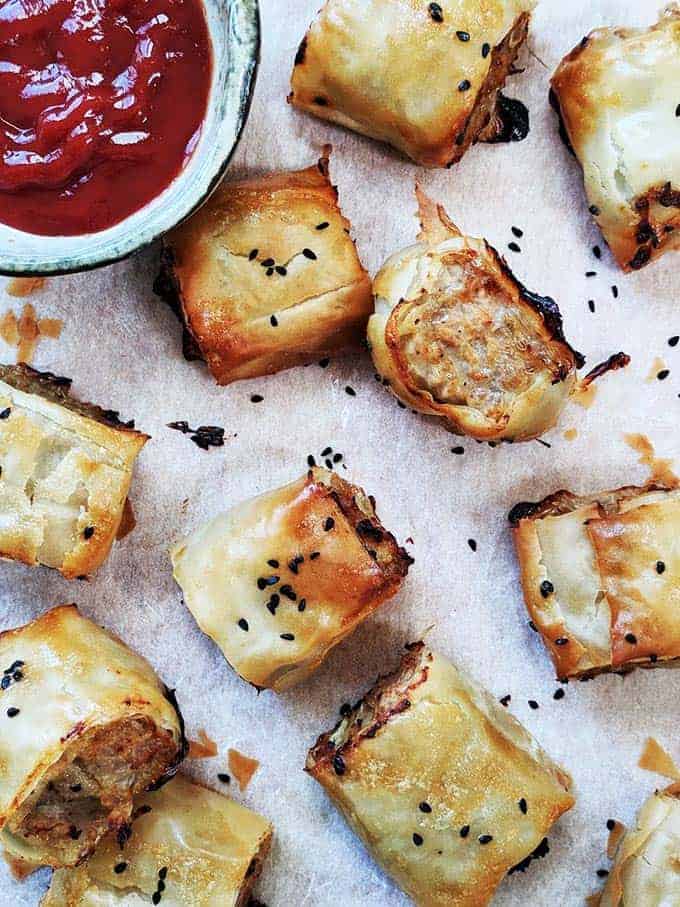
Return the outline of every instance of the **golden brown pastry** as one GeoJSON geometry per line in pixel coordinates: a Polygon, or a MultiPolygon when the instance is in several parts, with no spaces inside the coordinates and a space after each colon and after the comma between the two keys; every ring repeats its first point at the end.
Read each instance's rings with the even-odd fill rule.
{"type": "Polygon", "coordinates": [[[161,903],[163,907],[245,907],[270,847],[272,829],[267,820],[229,799],[179,775],[161,790],[143,795],[135,801],[135,813],[130,836],[121,849],[112,837],[104,841],[90,860],[78,869],[61,869],[54,873],[49,890],[41,903],[41,907],[139,907],[143,904],[161,903]]]}
{"type": "Polygon", "coordinates": [[[135,460],[148,437],[118,420],[117,413],[79,402],[69,395],[70,381],[20,365],[0,365],[0,556],[17,560],[32,566],[42,564],[57,569],[68,579],[93,573],[107,557],[121,523],[135,460]]]}
{"type": "Polygon", "coordinates": [[[370,278],[362,266],[349,234],[350,224],[339,209],[337,192],[329,180],[328,147],[317,165],[294,173],[278,173],[242,182],[224,183],[196,215],[165,237],[164,268],[155,288],[176,310],[185,324],[185,355],[204,359],[218,384],[269,374],[331,353],[362,340],[372,305],[370,278]]]}
{"type": "Polygon", "coordinates": [[[330,650],[399,589],[412,560],[378,521],[373,502],[362,490],[329,471],[315,468],[300,480],[239,505],[193,533],[171,551],[175,578],[182,590],[185,601],[203,631],[214,639],[235,671],[254,686],[282,691],[305,679],[320,665],[330,650]]]}
{"type": "Polygon", "coordinates": [[[569,776],[546,756],[526,730],[498,704],[492,696],[421,642],[409,646],[397,672],[381,680],[331,733],[323,734],[309,753],[306,770],[321,783],[375,858],[420,907],[481,907],[488,904],[503,877],[514,869],[525,869],[532,856],[542,856],[549,850],[545,837],[554,822],[574,804],[569,776]]]}
{"type": "Polygon", "coordinates": [[[611,670],[621,671],[662,665],[680,658],[680,488],[656,483],[641,487],[628,487],[581,498],[563,490],[536,504],[519,504],[511,513],[526,603],[534,624],[549,649],[559,677],[588,676],[611,670]]]}
{"type": "Polygon", "coordinates": [[[657,24],[646,30],[635,28],[604,28],[593,31],[563,60],[552,79],[552,100],[561,117],[563,133],[583,168],[589,207],[620,266],[626,271],[638,270],[665,251],[680,246],[680,142],[678,138],[680,107],[680,6],[671,3],[657,24]]]}
{"type": "Polygon", "coordinates": [[[58,866],[74,866],[91,854],[102,836],[111,832],[124,842],[129,830],[133,796],[171,777],[187,751],[182,719],[172,692],[161,683],[149,663],[126,647],[121,641],[79,614],[77,607],[61,605],[25,626],[0,633],[0,843],[10,854],[31,863],[58,866]]]}
{"type": "Polygon", "coordinates": [[[599,903],[599,907],[672,907],[680,902],[680,785],[676,784],[664,790],[655,792],[645,803],[639,813],[634,828],[629,829],[619,844],[615,860],[599,903]]]}
{"type": "Polygon", "coordinates": [[[584,364],[584,358],[570,347],[564,336],[560,312],[554,300],[531,293],[516,280],[504,260],[486,241],[463,236],[442,209],[417,189],[422,230],[417,244],[393,255],[374,278],[375,311],[369,322],[368,339],[376,369],[389,389],[408,406],[420,412],[440,417],[451,431],[487,441],[534,439],[553,427],[576,384],[576,370],[584,364]]]}
{"type": "Polygon", "coordinates": [[[475,141],[504,141],[524,138],[528,130],[528,113],[521,103],[507,99],[500,92],[525,41],[535,0],[441,0],[437,4],[421,0],[327,0],[298,49],[292,76],[289,102],[302,110],[390,144],[423,166],[440,167],[455,164],[475,141]]]}

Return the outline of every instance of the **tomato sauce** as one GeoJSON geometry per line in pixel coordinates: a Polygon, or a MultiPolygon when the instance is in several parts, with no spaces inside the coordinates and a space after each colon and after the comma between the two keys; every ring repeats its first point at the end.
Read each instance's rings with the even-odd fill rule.
{"type": "Polygon", "coordinates": [[[201,0],[0,0],[0,221],[21,230],[44,235],[74,235],[103,230],[149,203],[179,174],[198,142],[206,110],[212,74],[211,43],[201,0]]]}

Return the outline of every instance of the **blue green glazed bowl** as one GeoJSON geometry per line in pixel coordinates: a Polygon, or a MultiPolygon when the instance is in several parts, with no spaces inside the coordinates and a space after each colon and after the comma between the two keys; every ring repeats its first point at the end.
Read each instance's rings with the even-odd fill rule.
{"type": "Polygon", "coordinates": [[[247,118],[259,59],[260,31],[258,0],[204,0],[213,51],[213,78],[204,127],[198,146],[182,173],[158,196],[144,207],[113,226],[100,232],[75,236],[45,236],[28,233],[0,224],[0,275],[56,275],[92,269],[120,260],[148,245],[187,217],[206,201],[222,179],[236,147],[247,118]]]}

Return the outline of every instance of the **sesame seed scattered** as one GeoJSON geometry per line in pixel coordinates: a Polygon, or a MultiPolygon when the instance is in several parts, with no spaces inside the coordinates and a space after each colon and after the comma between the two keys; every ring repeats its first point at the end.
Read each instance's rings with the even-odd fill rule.
{"type": "Polygon", "coordinates": [[[252,261],[256,259],[258,254],[259,249],[252,249],[249,255],[249,260],[252,261]]]}
{"type": "Polygon", "coordinates": [[[499,700],[501,704],[506,708],[509,704],[511,700],[511,694],[506,694],[499,700]]]}
{"type": "Polygon", "coordinates": [[[541,583],[540,590],[542,597],[546,599],[554,593],[554,586],[549,580],[545,580],[541,583]]]}
{"type": "Polygon", "coordinates": [[[457,37],[461,42],[466,43],[470,41],[470,35],[467,31],[458,30],[456,33],[457,37]]]}
{"type": "Polygon", "coordinates": [[[466,838],[469,834],[470,830],[470,826],[469,825],[465,825],[460,829],[459,834],[461,838],[466,838]]]}
{"type": "Polygon", "coordinates": [[[318,363],[321,368],[327,368],[330,363],[330,359],[328,358],[322,358],[318,363]]]}
{"type": "Polygon", "coordinates": [[[345,387],[345,392],[350,396],[355,397],[356,395],[356,391],[349,385],[345,387]]]}
{"type": "Polygon", "coordinates": [[[439,3],[431,2],[428,7],[429,13],[433,21],[440,23],[444,22],[443,10],[439,3]]]}
{"type": "Polygon", "coordinates": [[[680,104],[678,104],[678,106],[676,108],[675,115],[676,117],[680,117],[680,104]]]}
{"type": "Polygon", "coordinates": [[[417,846],[421,846],[425,842],[424,841],[423,837],[419,834],[420,833],[414,832],[412,836],[413,843],[417,846]]]}
{"type": "Polygon", "coordinates": [[[322,231],[326,229],[330,226],[329,222],[325,221],[317,225],[315,229],[318,231],[322,231]]]}
{"type": "Polygon", "coordinates": [[[419,810],[424,813],[428,814],[432,812],[432,808],[428,802],[424,801],[419,804],[419,810]]]}
{"type": "Polygon", "coordinates": [[[246,619],[242,618],[238,620],[238,625],[244,632],[248,632],[249,628],[249,625],[246,619]]]}
{"type": "Polygon", "coordinates": [[[616,820],[609,818],[606,823],[606,826],[609,831],[613,831],[616,826],[616,820]]]}
{"type": "Polygon", "coordinates": [[[231,780],[231,778],[229,774],[225,773],[218,773],[217,776],[219,781],[222,783],[226,784],[230,784],[231,780]]]}
{"type": "Polygon", "coordinates": [[[336,754],[333,759],[333,767],[336,774],[340,776],[344,775],[346,771],[346,766],[343,758],[341,754],[336,754]]]}
{"type": "Polygon", "coordinates": [[[669,375],[671,370],[667,369],[661,369],[657,374],[657,379],[661,381],[665,380],[669,375]]]}
{"type": "Polygon", "coordinates": [[[563,646],[568,644],[569,640],[567,637],[560,637],[555,640],[555,645],[559,646],[563,646]]]}
{"type": "Polygon", "coordinates": [[[352,712],[352,707],[350,703],[344,703],[340,708],[339,712],[342,717],[348,717],[352,712]]]}
{"type": "Polygon", "coordinates": [[[553,695],[553,699],[558,701],[564,698],[565,697],[565,693],[564,689],[560,688],[558,688],[553,695]]]}
{"type": "Polygon", "coordinates": [[[619,295],[619,293],[618,286],[614,285],[611,288],[612,294],[615,299],[617,299],[619,295]]]}
{"type": "Polygon", "coordinates": [[[477,550],[477,543],[474,539],[470,538],[467,542],[468,546],[470,547],[471,551],[476,552],[477,550]]]}
{"type": "Polygon", "coordinates": [[[266,276],[271,277],[274,273],[274,267],[269,267],[266,272],[266,276]]]}
{"type": "Polygon", "coordinates": [[[491,50],[490,44],[485,42],[482,47],[482,57],[486,59],[488,56],[491,50]]]}
{"type": "Polygon", "coordinates": [[[471,87],[471,83],[468,79],[464,79],[459,83],[458,88],[459,92],[464,92],[468,91],[471,87]]]}
{"type": "Polygon", "coordinates": [[[276,261],[272,258],[268,258],[266,259],[265,259],[260,263],[261,267],[266,268],[270,268],[274,266],[276,261]]]}
{"type": "Polygon", "coordinates": [[[591,278],[596,276],[598,272],[594,271],[587,271],[585,274],[586,278],[591,278]]]}
{"type": "Polygon", "coordinates": [[[592,249],[594,255],[599,261],[602,257],[602,251],[600,246],[599,245],[595,245],[592,249]]]}
{"type": "Polygon", "coordinates": [[[296,639],[295,638],[294,634],[290,633],[282,633],[284,634],[280,634],[280,638],[285,641],[293,641],[296,639]]]}
{"type": "Polygon", "coordinates": [[[328,517],[324,523],[323,528],[325,532],[331,531],[335,525],[335,521],[333,517],[328,517]]]}
{"type": "Polygon", "coordinates": [[[250,402],[254,403],[258,403],[263,402],[264,398],[262,395],[257,394],[253,394],[250,398],[250,402]]]}
{"type": "Polygon", "coordinates": [[[464,447],[460,446],[456,446],[451,449],[451,452],[456,455],[462,455],[466,452],[465,451],[464,447]]]}
{"type": "Polygon", "coordinates": [[[273,568],[276,569],[280,566],[279,561],[275,559],[271,559],[267,561],[268,565],[273,568]]]}
{"type": "Polygon", "coordinates": [[[317,260],[317,255],[312,250],[308,248],[304,248],[302,252],[304,257],[310,260],[317,260]]]}
{"type": "Polygon", "coordinates": [[[539,632],[537,627],[533,620],[528,620],[528,625],[533,632],[537,633],[539,632]]]}
{"type": "Polygon", "coordinates": [[[152,898],[152,903],[153,905],[157,905],[160,903],[161,899],[161,893],[157,890],[153,893],[152,898]]]}
{"type": "Polygon", "coordinates": [[[319,551],[315,551],[310,554],[309,557],[312,561],[317,559],[321,556],[319,551]]]}
{"type": "Polygon", "coordinates": [[[114,867],[114,873],[119,874],[120,874],[126,870],[128,864],[125,862],[118,862],[114,867]]]}
{"type": "Polygon", "coordinates": [[[539,708],[539,704],[534,700],[528,700],[528,704],[529,706],[532,710],[536,710],[539,708]]]}
{"type": "Polygon", "coordinates": [[[591,205],[589,208],[589,212],[594,216],[597,217],[601,213],[599,208],[595,205],[591,205]]]}
{"type": "Polygon", "coordinates": [[[602,868],[597,870],[597,873],[596,873],[599,878],[606,878],[609,874],[609,870],[605,869],[602,868]]]}
{"type": "Polygon", "coordinates": [[[521,798],[518,803],[519,808],[521,812],[525,815],[526,815],[528,811],[528,807],[527,802],[525,798],[521,798]]]}
{"type": "Polygon", "coordinates": [[[668,339],[668,345],[671,347],[676,347],[680,341],[680,335],[674,335],[668,339]]]}
{"type": "Polygon", "coordinates": [[[275,271],[281,276],[286,276],[287,274],[287,270],[285,266],[279,266],[281,265],[277,266],[276,265],[275,271]]]}
{"type": "Polygon", "coordinates": [[[516,253],[521,253],[521,248],[518,244],[514,242],[510,242],[507,247],[512,251],[516,253]]]}
{"type": "Polygon", "coordinates": [[[95,527],[91,526],[87,526],[83,531],[83,537],[87,540],[91,538],[94,534],[95,530],[95,527]]]}
{"type": "Polygon", "coordinates": [[[314,456],[310,454],[307,458],[308,467],[313,468],[316,466],[316,462],[314,456]]]}
{"type": "Polygon", "coordinates": [[[663,561],[659,560],[656,564],[656,572],[660,575],[664,573],[666,569],[666,565],[663,561]]]}
{"type": "Polygon", "coordinates": [[[516,238],[522,238],[525,232],[516,226],[511,226],[511,231],[516,238]]]}
{"type": "Polygon", "coordinates": [[[306,607],[306,599],[302,598],[298,604],[298,611],[301,613],[305,611],[306,607]]]}
{"type": "Polygon", "coordinates": [[[588,307],[591,313],[595,313],[595,301],[591,299],[591,300],[588,301],[588,307]]]}
{"type": "Polygon", "coordinates": [[[21,711],[17,708],[15,707],[11,707],[6,711],[7,717],[12,718],[17,716],[20,712],[21,711]]]}
{"type": "Polygon", "coordinates": [[[630,632],[625,634],[625,641],[632,645],[638,644],[637,643],[637,637],[632,633],[630,632]]]}
{"type": "Polygon", "coordinates": [[[493,840],[493,836],[486,834],[479,836],[478,840],[481,845],[485,845],[489,843],[493,840]]]}

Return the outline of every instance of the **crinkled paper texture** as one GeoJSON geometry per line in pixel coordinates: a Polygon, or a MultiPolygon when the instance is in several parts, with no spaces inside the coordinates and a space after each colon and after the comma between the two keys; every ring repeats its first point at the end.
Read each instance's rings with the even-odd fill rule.
{"type": "MultiPolygon", "coordinates": [[[[680,672],[658,670],[567,685],[565,698],[554,702],[553,666],[538,637],[529,630],[506,515],[513,503],[542,497],[562,487],[588,493],[646,479],[645,472],[622,439],[623,432],[646,432],[662,455],[673,455],[680,404],[680,348],[669,348],[667,338],[680,332],[678,257],[670,253],[658,263],[626,278],[606,250],[600,263],[590,249],[603,241],[587,213],[579,167],[562,146],[548,101],[548,79],[562,56],[596,25],[651,24],[657,5],[636,0],[542,0],[534,20],[526,73],[513,79],[508,93],[525,99],[532,112],[532,133],[522,145],[477,146],[451,171],[424,171],[373,142],[293,111],[285,102],[291,63],[320,0],[261,0],[263,25],[262,64],[248,127],[230,172],[234,176],[310,165],[328,140],[335,146],[331,169],[365,264],[373,274],[389,254],[414,240],[417,232],[413,186],[416,176],[464,231],[489,238],[529,287],[560,301],[568,337],[594,364],[622,348],[634,357],[630,369],[603,379],[591,410],[571,404],[547,442],[491,448],[451,436],[439,425],[399,408],[377,381],[365,350],[322,369],[317,365],[219,389],[202,365],[182,360],[180,325],[151,291],[158,250],[92,274],[54,279],[29,298],[39,315],[64,319],[62,337],[41,342],[34,364],[73,378],[75,393],[120,411],[154,437],[139,457],[131,494],[138,523],[90,583],[66,581],[52,571],[0,564],[1,628],[22,624],[56,603],[72,601],[149,658],[168,684],[176,687],[191,736],[203,727],[219,746],[219,757],[188,763],[188,771],[217,788],[231,746],[262,762],[245,794],[232,782],[231,795],[275,823],[274,846],[257,893],[271,907],[403,907],[408,901],[374,864],[316,783],[302,772],[307,749],[335,720],[341,703],[358,699],[378,674],[396,666],[401,646],[431,628],[428,643],[469,670],[499,697],[512,694],[511,710],[574,776],[578,802],[550,833],[550,856],[503,883],[494,904],[576,907],[599,885],[595,870],[604,867],[608,817],[629,823],[659,780],[636,767],[648,735],[672,748],[676,738],[680,672]],[[215,645],[200,633],[173,583],[168,547],[229,505],[297,478],[327,444],[344,454],[348,477],[376,496],[380,517],[417,559],[401,592],[334,652],[310,682],[281,696],[257,692],[236,677],[215,645]],[[204,452],[165,424],[179,419],[226,427],[226,447],[204,452]],[[657,356],[671,369],[667,381],[646,380],[657,356]],[[521,255],[508,251],[512,224],[524,230],[521,255]],[[579,435],[569,442],[563,432],[574,427],[579,435]],[[450,453],[460,443],[464,456],[450,453]]],[[[47,882],[44,872],[19,885],[0,864],[0,904],[35,905],[47,882]]],[[[24,301],[0,291],[0,307],[19,311],[24,301]]],[[[0,344],[0,356],[11,362],[14,351],[0,344]]]]}

